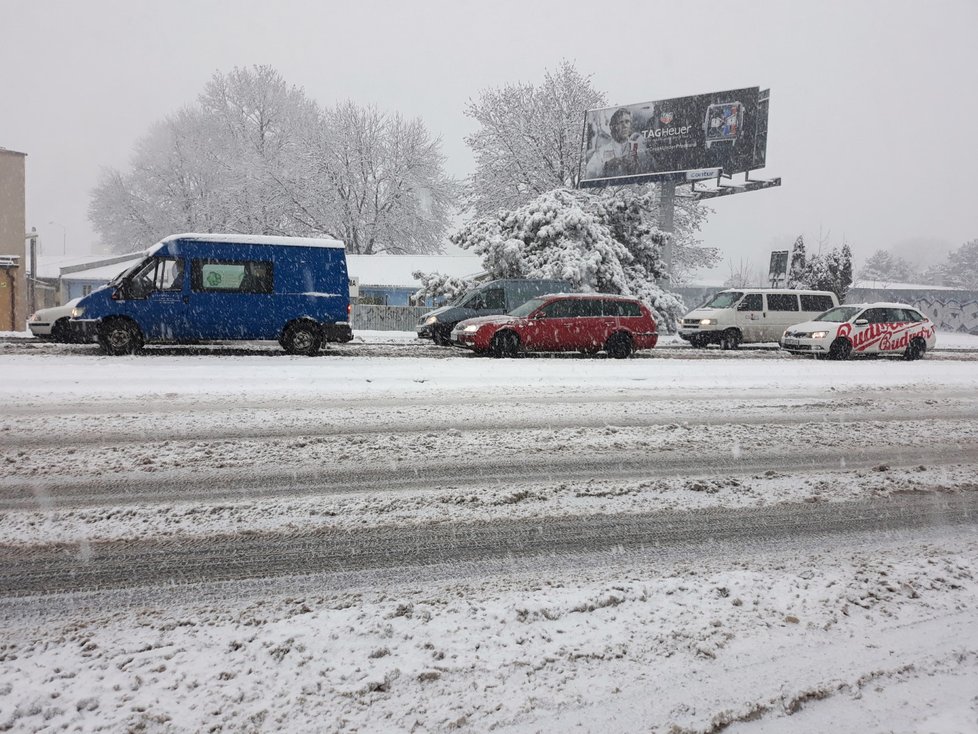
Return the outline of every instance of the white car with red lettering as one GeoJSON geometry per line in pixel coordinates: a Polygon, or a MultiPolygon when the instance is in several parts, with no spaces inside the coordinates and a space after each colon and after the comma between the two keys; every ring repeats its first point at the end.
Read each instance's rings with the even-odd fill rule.
{"type": "Polygon", "coordinates": [[[812,320],[792,326],[785,330],[780,342],[782,349],[797,354],[814,355],[818,358],[844,360],[857,355],[881,355],[899,356],[907,360],[922,359],[928,349],[934,348],[936,341],[936,326],[914,306],[897,303],[874,303],[839,306],[828,310],[812,320]]]}

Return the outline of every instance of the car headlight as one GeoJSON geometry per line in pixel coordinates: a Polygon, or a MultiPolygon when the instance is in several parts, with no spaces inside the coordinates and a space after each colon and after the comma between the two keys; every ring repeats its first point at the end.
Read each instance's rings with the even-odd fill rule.
{"type": "Polygon", "coordinates": [[[828,331],[815,331],[811,333],[811,338],[818,339],[823,339],[828,335],[828,331]]]}
{"type": "Polygon", "coordinates": [[[699,325],[716,325],[717,323],[717,319],[701,319],[699,323],[701,324],[699,325]]]}
{"type": "Polygon", "coordinates": [[[40,320],[38,315],[36,312],[31,315],[29,321],[33,322],[38,321],[40,320]]]}
{"type": "Polygon", "coordinates": [[[425,325],[432,325],[436,324],[438,320],[436,316],[429,316],[424,322],[425,325]]]}
{"type": "Polygon", "coordinates": [[[83,316],[85,312],[85,308],[76,306],[72,310],[71,314],[71,318],[79,318],[83,316]]]}
{"type": "Polygon", "coordinates": [[[467,325],[461,330],[467,333],[472,333],[476,332],[479,328],[479,324],[470,324],[472,325],[467,325]]]}

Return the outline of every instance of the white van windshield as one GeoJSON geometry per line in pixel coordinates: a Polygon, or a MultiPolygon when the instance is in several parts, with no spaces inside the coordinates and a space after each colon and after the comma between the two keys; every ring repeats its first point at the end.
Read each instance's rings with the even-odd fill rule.
{"type": "Polygon", "coordinates": [[[738,302],[743,296],[744,292],[719,292],[712,297],[702,306],[705,308],[729,308],[738,302]]]}

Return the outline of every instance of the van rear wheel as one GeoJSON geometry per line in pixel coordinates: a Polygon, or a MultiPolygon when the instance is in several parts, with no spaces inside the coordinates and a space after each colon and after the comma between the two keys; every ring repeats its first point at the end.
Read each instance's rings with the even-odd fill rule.
{"type": "Polygon", "coordinates": [[[321,331],[318,325],[308,322],[300,322],[291,325],[286,329],[280,343],[285,351],[289,354],[312,356],[319,352],[323,339],[321,331]]]}
{"type": "Polygon", "coordinates": [[[116,356],[135,353],[142,348],[144,341],[143,336],[138,326],[130,320],[122,318],[115,318],[102,323],[98,331],[98,342],[106,353],[116,356]]]}

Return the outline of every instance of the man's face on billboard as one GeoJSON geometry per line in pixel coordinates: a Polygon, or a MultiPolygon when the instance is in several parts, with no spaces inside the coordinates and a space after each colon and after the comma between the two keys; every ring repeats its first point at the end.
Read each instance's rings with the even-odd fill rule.
{"type": "Polygon", "coordinates": [[[610,125],[612,138],[617,142],[621,143],[627,139],[632,134],[632,118],[630,113],[624,112],[619,112],[614,115],[610,125]]]}

